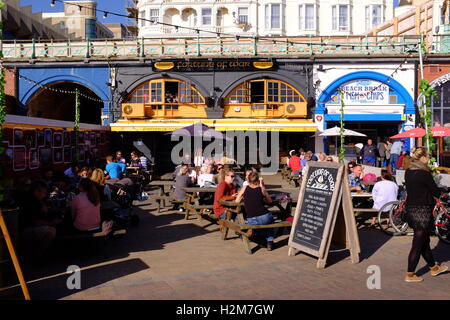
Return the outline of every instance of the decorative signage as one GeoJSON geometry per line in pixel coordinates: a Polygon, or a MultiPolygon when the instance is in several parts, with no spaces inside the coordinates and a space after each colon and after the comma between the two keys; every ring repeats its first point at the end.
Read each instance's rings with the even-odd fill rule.
{"type": "Polygon", "coordinates": [[[383,83],[375,81],[369,80],[358,80],[356,81],[348,83],[340,87],[344,93],[344,100],[345,104],[365,104],[388,105],[389,103],[389,86],[383,83]]]}
{"type": "Polygon", "coordinates": [[[319,258],[317,268],[324,268],[325,266],[332,239],[343,234],[347,236],[336,241],[350,250],[353,264],[359,262],[359,255],[360,249],[349,186],[344,166],[337,163],[311,161],[307,164],[306,171],[303,177],[296,210],[289,240],[289,255],[293,256],[294,248],[319,258]]]}
{"type": "Polygon", "coordinates": [[[153,63],[152,67],[155,72],[161,71],[188,72],[217,72],[224,71],[228,72],[235,71],[244,71],[267,70],[271,70],[275,68],[275,62],[265,59],[219,59],[217,60],[193,59],[191,60],[182,60],[160,61],[153,63]]]}

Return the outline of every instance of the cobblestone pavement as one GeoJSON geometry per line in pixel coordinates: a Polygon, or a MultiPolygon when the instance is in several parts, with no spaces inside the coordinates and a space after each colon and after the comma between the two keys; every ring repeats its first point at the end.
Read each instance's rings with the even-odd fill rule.
{"type": "MultiPolygon", "coordinates": [[[[379,230],[364,228],[359,231],[362,252],[360,264],[352,264],[346,251],[330,252],[328,266],[323,270],[316,269],[316,259],[300,253],[293,257],[288,257],[288,233],[277,238],[275,250],[268,252],[265,248],[255,249],[252,255],[246,254],[240,239],[231,234],[231,238],[223,242],[218,226],[207,221],[185,220],[183,214],[166,210],[157,215],[154,204],[144,203],[137,207],[142,222],[122,238],[109,242],[109,258],[103,258],[98,251],[90,255],[75,253],[67,248],[65,254],[44,265],[24,269],[32,298],[37,299],[227,299],[235,300],[248,299],[450,299],[450,273],[431,278],[424,261],[420,261],[418,274],[424,275],[425,281],[413,284],[404,282],[407,255],[410,247],[411,237],[388,237],[379,230]],[[69,275],[64,272],[70,264],[81,266],[81,290],[68,290],[66,284],[69,275]],[[381,273],[381,289],[367,289],[367,280],[370,275],[366,270],[373,265],[379,266],[381,273]]],[[[439,243],[437,238],[432,237],[433,252],[438,261],[448,261],[450,256],[450,246],[439,243]]],[[[10,298],[21,297],[16,289],[0,292],[0,298],[10,298]]],[[[273,187],[282,187],[278,181],[273,187]]],[[[267,178],[267,185],[272,182],[267,178]]],[[[88,248],[80,245],[83,250],[88,248]]]]}

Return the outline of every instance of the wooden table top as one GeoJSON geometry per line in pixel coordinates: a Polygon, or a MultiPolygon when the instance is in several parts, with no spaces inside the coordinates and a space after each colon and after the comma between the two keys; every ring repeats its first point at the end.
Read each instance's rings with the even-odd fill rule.
{"type": "Polygon", "coordinates": [[[244,205],[243,202],[227,201],[219,201],[219,203],[225,206],[234,207],[240,207],[244,205]]]}
{"type": "Polygon", "coordinates": [[[372,193],[366,192],[359,193],[355,192],[351,192],[351,197],[372,197],[372,193]]]}

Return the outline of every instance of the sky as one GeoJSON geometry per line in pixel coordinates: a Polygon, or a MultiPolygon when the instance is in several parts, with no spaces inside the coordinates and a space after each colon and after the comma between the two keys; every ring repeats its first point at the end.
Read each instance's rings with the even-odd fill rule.
{"type": "MultiPolygon", "coordinates": [[[[19,0],[22,6],[28,5],[32,5],[33,9],[33,12],[63,12],[63,4],[58,2],[55,3],[55,7],[52,8],[50,5],[51,0],[19,0]]],[[[118,13],[127,15],[125,8],[126,0],[96,0],[98,10],[105,10],[105,11],[118,13]]],[[[103,12],[97,12],[97,17],[99,22],[106,23],[119,23],[128,24],[127,18],[114,16],[110,14],[107,15],[107,18],[103,18],[103,12]]]]}

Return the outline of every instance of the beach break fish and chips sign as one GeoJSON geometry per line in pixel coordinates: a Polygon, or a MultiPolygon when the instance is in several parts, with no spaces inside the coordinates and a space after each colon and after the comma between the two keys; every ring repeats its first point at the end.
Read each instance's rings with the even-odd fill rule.
{"type": "Polygon", "coordinates": [[[383,83],[377,81],[367,80],[358,80],[356,81],[350,82],[340,87],[344,94],[344,100],[345,104],[366,104],[385,105],[389,105],[389,86],[383,83]]]}

